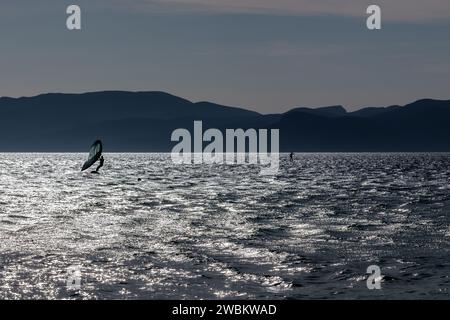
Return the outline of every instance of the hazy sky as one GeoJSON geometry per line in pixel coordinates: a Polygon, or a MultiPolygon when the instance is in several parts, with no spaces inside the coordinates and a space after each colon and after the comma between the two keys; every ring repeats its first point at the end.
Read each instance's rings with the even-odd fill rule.
{"type": "Polygon", "coordinates": [[[395,104],[404,104],[420,98],[450,99],[450,0],[384,0],[376,1],[350,0],[96,0],[27,0],[1,0],[0,8],[0,96],[28,96],[46,92],[80,92],[102,90],[161,90],[196,101],[207,100],[225,104],[245,107],[265,113],[285,111],[296,106],[316,106],[342,104],[348,109],[395,104]],[[382,7],[383,27],[382,31],[369,31],[366,27],[366,7],[371,4],[378,4],[382,7]],[[66,6],[77,3],[82,9],[82,31],[68,31],[66,27],[66,6]]]}

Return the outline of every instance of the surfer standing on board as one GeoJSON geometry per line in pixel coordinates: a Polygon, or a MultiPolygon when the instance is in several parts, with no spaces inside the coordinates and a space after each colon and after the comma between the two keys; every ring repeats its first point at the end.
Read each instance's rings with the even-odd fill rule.
{"type": "Polygon", "coordinates": [[[99,160],[99,164],[95,171],[95,172],[99,173],[98,172],[101,167],[103,167],[104,163],[104,158],[102,154],[99,160]]]}
{"type": "Polygon", "coordinates": [[[98,174],[98,170],[102,167],[104,163],[104,159],[102,154],[103,150],[103,148],[101,140],[96,140],[92,145],[90,148],[89,155],[81,170],[82,171],[86,170],[96,163],[99,159],[101,161],[100,162],[96,170],[91,172],[98,174]]]}

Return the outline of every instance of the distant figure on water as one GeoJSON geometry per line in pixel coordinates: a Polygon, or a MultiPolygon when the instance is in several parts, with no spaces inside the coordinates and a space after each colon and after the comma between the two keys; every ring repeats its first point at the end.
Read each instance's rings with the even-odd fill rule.
{"type": "Polygon", "coordinates": [[[95,172],[99,173],[98,172],[101,167],[103,167],[104,163],[104,158],[102,154],[99,159],[99,164],[96,169],[95,172]]]}
{"type": "Polygon", "coordinates": [[[96,170],[91,173],[98,173],[98,170],[102,167],[104,163],[104,159],[102,155],[103,149],[102,141],[98,140],[94,142],[90,148],[88,158],[84,164],[81,170],[82,171],[86,170],[96,163],[99,159],[101,161],[100,162],[96,170]]]}
{"type": "Polygon", "coordinates": [[[292,162],[294,159],[294,154],[292,151],[290,154],[290,161],[292,162]]]}

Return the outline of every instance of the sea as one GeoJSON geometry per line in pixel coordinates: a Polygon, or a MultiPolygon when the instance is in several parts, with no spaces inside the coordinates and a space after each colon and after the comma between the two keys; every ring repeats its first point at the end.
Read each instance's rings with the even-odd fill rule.
{"type": "Polygon", "coordinates": [[[0,153],[0,299],[449,299],[450,291],[450,154],[388,153],[326,153],[296,154],[292,163],[287,154],[282,154],[278,174],[271,176],[260,175],[259,165],[174,164],[168,153],[127,154],[105,153],[105,165],[98,175],[80,171],[87,154],[0,153]]]}

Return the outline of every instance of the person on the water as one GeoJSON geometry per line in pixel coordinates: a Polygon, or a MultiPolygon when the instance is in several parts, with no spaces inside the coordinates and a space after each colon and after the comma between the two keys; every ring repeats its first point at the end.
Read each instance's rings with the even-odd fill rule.
{"type": "Polygon", "coordinates": [[[99,164],[95,171],[96,172],[98,172],[101,167],[103,167],[104,163],[104,159],[103,155],[102,155],[99,160],[99,164]]]}
{"type": "Polygon", "coordinates": [[[294,154],[292,151],[290,154],[290,161],[292,162],[294,159],[293,160],[294,154]]]}

